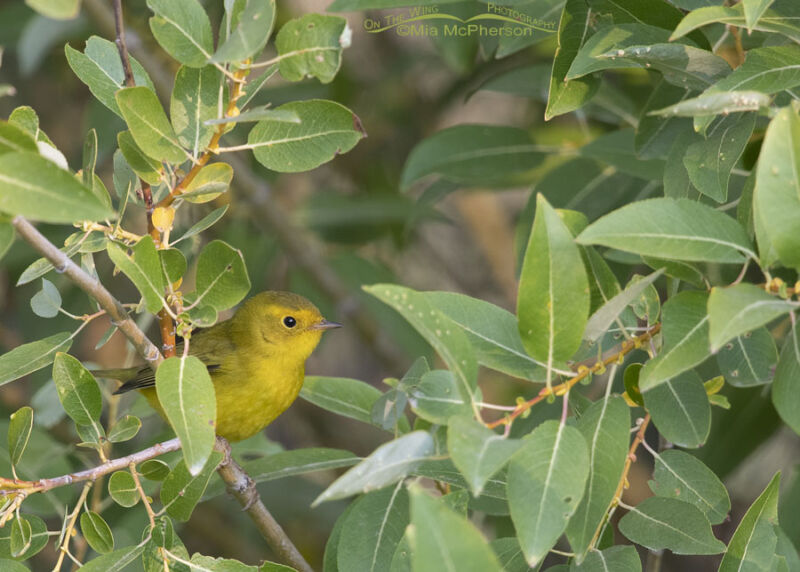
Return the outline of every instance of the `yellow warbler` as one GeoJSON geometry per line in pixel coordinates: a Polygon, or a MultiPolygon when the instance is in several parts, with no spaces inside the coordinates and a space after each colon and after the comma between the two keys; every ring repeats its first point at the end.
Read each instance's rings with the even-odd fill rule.
{"type": "MultiPolygon", "coordinates": [[[[288,408],[298,395],[304,379],[304,363],[319,343],[322,332],[341,325],[325,320],[315,305],[302,296],[285,292],[267,291],[249,298],[230,319],[193,333],[189,345],[189,354],[198,357],[207,367],[215,388],[217,407],[217,434],[231,441],[242,440],[260,431],[288,408]]],[[[135,367],[94,372],[98,376],[125,381],[115,394],[139,389],[154,408],[163,413],[156,395],[154,374],[149,368],[135,367]]]]}

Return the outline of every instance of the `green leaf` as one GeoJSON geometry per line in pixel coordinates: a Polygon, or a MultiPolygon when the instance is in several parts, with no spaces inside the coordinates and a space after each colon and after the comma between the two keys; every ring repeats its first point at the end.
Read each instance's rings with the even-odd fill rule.
{"type": "Polygon", "coordinates": [[[564,531],[581,500],[589,470],[589,456],[585,439],[578,429],[550,420],[543,423],[527,436],[522,447],[512,459],[509,465],[507,490],[512,519],[522,548],[530,567],[536,566],[547,554],[564,531]]]}
{"type": "MultiPolygon", "coordinates": [[[[133,87],[120,89],[115,96],[122,115],[135,141],[141,150],[153,159],[175,163],[181,163],[187,160],[188,156],[186,151],[182,148],[174,131],[157,97],[153,91],[145,87],[133,87]]],[[[196,1],[194,0],[179,0],[183,1],[196,1]]]]}
{"type": "Polygon", "coordinates": [[[700,510],[691,504],[673,499],[657,497],[650,497],[634,507],[619,521],[620,532],[633,542],[654,550],[668,549],[676,554],[717,554],[725,551],[725,545],[714,537],[708,519],[700,510]]]}
{"type": "Polygon", "coordinates": [[[141,498],[132,475],[126,470],[114,472],[109,479],[108,484],[108,490],[110,495],[115,502],[121,506],[126,507],[131,507],[136,505],[141,498]]]}
{"type": "Polygon", "coordinates": [[[672,105],[651,111],[648,115],[679,117],[702,117],[704,125],[714,119],[716,115],[726,115],[739,112],[757,111],[770,105],[771,97],[756,91],[732,91],[719,93],[709,90],[705,93],[697,97],[686,99],[672,105]]]}
{"type": "Polygon", "coordinates": [[[796,232],[800,222],[800,116],[796,107],[792,106],[781,109],[770,123],[767,129],[756,169],[756,185],[754,193],[754,217],[759,217],[763,225],[765,242],[759,235],[759,250],[774,249],[781,262],[786,266],[800,269],[800,235],[796,232]]]}
{"type": "Polygon", "coordinates": [[[753,28],[757,23],[759,19],[775,0],[742,0],[742,4],[746,23],[749,32],[751,32],[753,28]]]}
{"type": "Polygon", "coordinates": [[[184,459],[191,475],[197,476],[207,463],[215,443],[216,403],[214,387],[206,366],[199,358],[190,355],[185,357],[170,357],[160,364],[156,373],[156,388],[159,401],[167,418],[180,440],[184,459]]]}
{"type": "Polygon", "coordinates": [[[114,547],[114,540],[112,532],[109,526],[103,518],[96,512],[89,511],[81,514],[80,521],[81,532],[91,548],[102,555],[111,552],[114,547]]]}
{"type": "Polygon", "coordinates": [[[566,75],[576,56],[588,36],[591,22],[591,11],[585,0],[566,0],[561,15],[557,38],[558,44],[553,62],[545,115],[545,120],[579,109],[595,94],[600,85],[600,79],[594,76],[587,76],[570,81],[566,81],[566,75]]]}
{"type": "Polygon", "coordinates": [[[193,67],[203,67],[211,56],[213,49],[213,38],[210,23],[208,17],[200,3],[196,0],[147,0],[147,5],[155,14],[149,21],[151,31],[158,42],[171,56],[183,64],[193,67]]]}
{"type": "Polygon", "coordinates": [[[108,440],[113,443],[122,442],[132,439],[137,434],[140,429],[142,424],[140,419],[138,417],[131,415],[126,415],[115,422],[113,426],[108,433],[108,440]]]}
{"type": "Polygon", "coordinates": [[[778,360],[778,353],[774,339],[770,333],[764,326],[733,339],[722,346],[716,356],[718,366],[727,383],[737,387],[748,387],[768,383],[773,377],[774,368],[778,360]]]}
{"type": "Polygon", "coordinates": [[[453,462],[464,476],[475,497],[479,497],[486,482],[501,469],[520,447],[523,442],[513,439],[508,439],[488,429],[482,424],[471,417],[463,417],[457,416],[450,419],[448,424],[447,439],[447,447],[453,462]]]}
{"type": "Polygon", "coordinates": [[[12,152],[19,152],[30,151],[38,154],[38,149],[34,137],[26,131],[14,124],[4,121],[0,121],[0,154],[12,152]]]}
{"type": "MultiPolygon", "coordinates": [[[[8,565],[12,560],[22,561],[32,557],[38,553],[48,544],[50,537],[48,532],[46,523],[39,517],[31,514],[25,514],[24,518],[30,528],[30,542],[27,548],[15,557],[12,553],[12,545],[11,540],[13,532],[13,521],[8,525],[0,529],[0,558],[5,559],[9,561],[3,561],[3,565],[8,565]]],[[[18,544],[21,539],[17,536],[15,543],[15,548],[19,548],[18,544]]],[[[21,532],[25,531],[18,531],[17,535],[21,532]]]]}
{"type": "Polygon", "coordinates": [[[408,390],[410,403],[412,410],[416,415],[433,423],[446,425],[451,417],[469,415],[473,414],[470,403],[470,399],[464,397],[458,381],[451,371],[445,370],[433,370],[422,375],[420,382],[408,390]]]}
{"type": "Polygon", "coordinates": [[[244,463],[244,467],[250,476],[257,482],[264,482],[302,474],[351,466],[359,462],[361,458],[348,451],[325,448],[306,448],[279,452],[265,457],[244,463]]]}
{"type": "Polygon", "coordinates": [[[10,547],[11,557],[18,557],[25,553],[31,548],[32,542],[32,528],[30,523],[25,517],[18,515],[11,523],[10,547]]]}
{"type": "MultiPolygon", "coordinates": [[[[743,11],[743,4],[739,3],[732,7],[720,6],[714,6],[702,7],[687,14],[673,32],[669,40],[675,40],[701,27],[715,23],[721,23],[738,27],[746,27],[747,23],[743,11]]],[[[794,21],[799,13],[795,4],[790,2],[781,3],[781,10],[769,10],[755,23],[750,27],[754,30],[781,34],[796,42],[800,41],[800,27],[794,21]]]]}
{"type": "Polygon", "coordinates": [[[597,137],[579,149],[580,156],[597,160],[607,164],[625,174],[647,180],[661,180],[664,168],[664,162],[656,159],[646,161],[637,156],[635,145],[635,134],[633,129],[619,129],[597,137]]]}
{"type": "Polygon", "coordinates": [[[250,289],[250,282],[245,265],[242,253],[221,240],[214,240],[206,245],[200,254],[197,262],[196,285],[196,291],[193,304],[210,305],[218,311],[223,311],[235,305],[241,301],[250,289]]]}
{"type": "Polygon", "coordinates": [[[245,111],[234,117],[226,117],[208,120],[204,121],[206,125],[232,124],[250,122],[256,122],[265,119],[273,121],[293,123],[297,124],[301,123],[299,116],[294,111],[273,109],[266,106],[245,111]]]}
{"type": "MultiPolygon", "coordinates": [[[[119,116],[123,117],[115,98],[115,93],[125,86],[125,76],[118,49],[114,43],[105,39],[92,35],[86,42],[85,48],[83,53],[65,45],[65,53],[68,64],[81,81],[86,85],[97,100],[119,116]]],[[[129,56],[135,82],[139,86],[145,86],[155,91],[152,81],[140,63],[134,58],[129,56]]]]}
{"type": "Polygon", "coordinates": [[[81,569],[85,572],[119,572],[134,561],[138,559],[144,550],[145,546],[142,545],[123,548],[101,556],[85,563],[81,569]]]}
{"type": "Polygon", "coordinates": [[[608,301],[589,318],[584,331],[583,338],[592,342],[596,341],[605,334],[610,326],[629,305],[640,297],[641,294],[658,278],[663,274],[663,270],[657,270],[641,280],[631,283],[621,292],[608,301]]]}
{"type": "Polygon", "coordinates": [[[634,66],[657,70],[662,73],[664,80],[676,86],[694,90],[706,89],[718,80],[726,76],[731,70],[729,64],[722,58],[704,49],[675,43],[654,43],[656,44],[632,46],[596,56],[598,59],[609,58],[613,61],[626,62],[634,66]]]}
{"type": "Polygon", "coordinates": [[[161,499],[169,515],[178,520],[184,522],[188,520],[196,505],[202,497],[210,479],[223,457],[222,453],[212,450],[205,464],[195,476],[191,475],[184,461],[179,462],[164,481],[161,490],[161,499]]]}
{"type": "Polygon", "coordinates": [[[209,202],[215,199],[228,190],[233,176],[233,170],[231,166],[226,163],[215,163],[205,166],[198,172],[180,196],[185,200],[197,204],[209,202]]]}
{"type": "Polygon", "coordinates": [[[719,92],[732,92],[753,91],[768,95],[792,88],[800,85],[800,59],[800,46],[792,45],[763,47],[747,50],[745,61],[731,73],[711,87],[705,94],[709,95],[719,92]]]}
{"type": "Polygon", "coordinates": [[[655,467],[652,480],[648,482],[650,488],[658,497],[673,498],[691,504],[701,510],[708,518],[711,524],[719,524],[725,520],[731,507],[730,500],[726,489],[717,476],[704,464],[694,456],[679,450],[673,449],[654,454],[655,467]]]}
{"type": "Polygon", "coordinates": [[[719,572],[740,571],[738,572],[772,569],[776,559],[775,554],[777,539],[775,528],[778,522],[778,502],[780,478],[780,473],[777,473],[770,482],[765,489],[753,503],[745,514],[730,541],[719,568],[719,572]]]}
{"type": "Polygon", "coordinates": [[[211,227],[224,216],[228,209],[229,205],[225,205],[214,210],[192,226],[178,239],[172,242],[172,245],[198,234],[211,227]]]}
{"type": "Polygon", "coordinates": [[[520,334],[525,347],[531,355],[551,368],[554,363],[569,359],[580,347],[583,330],[588,318],[590,300],[588,279],[579,251],[571,233],[559,216],[542,195],[538,195],[536,215],[521,272],[517,310],[520,334]]]}
{"type": "Polygon", "coordinates": [[[382,445],[360,463],[350,469],[335,481],[313,501],[312,507],[322,502],[343,498],[360,493],[383,488],[402,479],[416,468],[420,462],[433,453],[433,440],[430,434],[424,431],[414,431],[382,445]]]}
{"type": "Polygon", "coordinates": [[[789,312],[798,307],[798,305],[770,294],[764,290],[752,284],[741,283],[733,286],[723,288],[717,287],[712,289],[708,301],[709,336],[712,351],[716,352],[727,342],[736,337],[756,329],[789,312]]]}
{"type": "Polygon", "coordinates": [[[71,223],[86,220],[101,220],[115,217],[114,212],[99,200],[95,195],[68,172],[62,169],[52,162],[38,154],[30,152],[13,152],[0,155],[0,211],[15,215],[23,215],[31,220],[56,223],[71,223]]]}
{"type": "Polygon", "coordinates": [[[595,402],[578,418],[577,428],[583,436],[588,446],[588,478],[585,492],[566,528],[566,534],[578,562],[584,559],[589,559],[589,547],[597,531],[604,521],[622,474],[627,456],[630,433],[630,414],[628,406],[621,397],[610,397],[595,402]]]}
{"type": "Polygon", "coordinates": [[[681,447],[694,448],[701,446],[709,435],[711,419],[709,399],[701,380],[695,372],[688,371],[662,383],[643,394],[645,406],[651,415],[654,423],[665,439],[681,447]]]}
{"type": "Polygon", "coordinates": [[[604,216],[584,230],[576,239],[580,244],[598,244],[644,255],[690,261],[701,261],[731,263],[742,263],[745,255],[755,258],[745,231],[734,219],[710,207],[690,200],[660,198],[635,202],[604,216]]]}
{"type": "Polygon", "coordinates": [[[711,127],[705,138],[689,145],[683,160],[691,182],[699,192],[718,202],[726,202],[728,195],[728,186],[732,170],[744,151],[755,125],[755,114],[749,113],[743,116],[739,115],[724,116],[711,127]]]}
{"type": "Polygon", "coordinates": [[[87,426],[96,426],[102,410],[102,399],[100,390],[94,377],[77,359],[65,353],[60,352],[56,354],[53,366],[53,377],[58,393],[59,399],[66,412],[77,424],[87,426]]]}
{"type": "Polygon", "coordinates": [[[349,46],[349,29],[345,18],[318,14],[307,14],[285,23],[275,38],[275,46],[278,52],[280,74],[288,81],[299,81],[307,77],[315,77],[323,83],[331,82],[340,68],[342,49],[349,46]]]}
{"type": "Polygon", "coordinates": [[[187,262],[185,257],[180,250],[173,248],[157,250],[158,252],[163,276],[166,284],[172,283],[176,283],[182,278],[186,271],[187,267],[187,262]]]}
{"type": "MultiPolygon", "coordinates": [[[[152,185],[156,185],[161,182],[162,172],[162,167],[160,162],[146,155],[139,147],[134,140],[130,131],[122,131],[118,133],[117,138],[120,152],[131,170],[139,177],[146,182],[152,185]]],[[[139,181],[133,181],[131,186],[128,187],[128,197],[135,194],[130,192],[137,187],[139,181]]]]}
{"type": "Polygon", "coordinates": [[[8,434],[8,446],[9,458],[12,465],[18,464],[24,452],[29,440],[33,425],[33,409],[28,406],[23,406],[11,415],[9,419],[8,434]]]}
{"type": "Polygon", "coordinates": [[[564,79],[569,80],[576,79],[591,73],[607,69],[632,67],[629,62],[622,60],[618,61],[615,56],[624,54],[626,48],[633,46],[645,46],[664,43],[668,40],[669,32],[663,28],[639,23],[621,23],[600,28],[586,41],[576,55],[564,79]]]}
{"type": "Polygon", "coordinates": [[[48,280],[42,278],[42,290],[39,291],[32,297],[30,302],[33,312],[37,315],[44,318],[52,318],[58,315],[62,302],[60,294],[57,288],[48,280]]]}
{"type": "Polygon", "coordinates": [[[15,238],[15,234],[13,226],[9,223],[4,222],[0,222],[0,261],[11,247],[15,238]]]}
{"type": "Polygon", "coordinates": [[[191,151],[192,156],[196,158],[209,144],[216,128],[205,123],[207,120],[217,118],[222,105],[221,98],[223,92],[220,88],[223,78],[221,72],[213,66],[209,65],[201,68],[181,66],[176,75],[170,101],[170,115],[172,126],[180,144],[191,151]]]}
{"type": "Polygon", "coordinates": [[[154,481],[163,481],[170,472],[170,467],[164,462],[157,459],[150,459],[143,462],[138,468],[140,474],[146,479],[154,481]]]}
{"type": "Polygon", "coordinates": [[[152,313],[157,313],[162,307],[164,303],[163,298],[165,288],[159,256],[151,236],[144,236],[132,249],[132,255],[128,255],[124,248],[113,242],[109,242],[107,246],[108,255],[114,263],[135,285],[144,299],[148,310],[152,313]]]}
{"type": "Polygon", "coordinates": [[[358,380],[346,378],[307,376],[300,391],[300,397],[311,403],[334,413],[366,423],[372,423],[371,414],[372,408],[376,400],[381,396],[381,392],[373,386],[358,380]]]}
{"type": "Polygon", "coordinates": [[[652,159],[667,157],[677,137],[689,130],[689,122],[683,118],[675,117],[663,117],[655,116],[652,111],[662,108],[676,101],[682,102],[689,97],[692,91],[682,87],[678,87],[662,80],[654,88],[641,111],[635,131],[634,145],[638,156],[644,159],[652,159]]]}
{"type": "Polygon", "coordinates": [[[409,494],[401,482],[394,487],[390,487],[367,494],[354,502],[344,521],[337,552],[338,570],[359,570],[371,572],[384,571],[389,569],[397,545],[402,538],[410,519],[409,510],[409,494]]]}
{"type": "Polygon", "coordinates": [[[460,294],[447,292],[427,292],[423,294],[433,306],[460,327],[464,332],[475,351],[478,362],[487,367],[518,377],[534,381],[544,380],[542,365],[528,355],[524,349],[517,324],[516,316],[505,310],[488,302],[460,294]]]}
{"type": "Polygon", "coordinates": [[[444,570],[455,570],[466,572],[478,571],[482,572],[501,571],[500,564],[483,535],[464,517],[454,512],[441,501],[430,496],[418,487],[413,487],[411,491],[411,527],[409,531],[409,541],[411,546],[413,570],[420,572],[438,572],[444,570]]]}
{"type": "Polygon", "coordinates": [[[631,546],[613,546],[602,550],[598,550],[590,551],[583,562],[579,565],[573,563],[568,570],[571,572],[641,572],[642,568],[640,559],[635,547],[631,546]]]}
{"type": "Polygon", "coordinates": [[[800,326],[795,326],[784,342],[775,372],[772,388],[772,402],[781,418],[795,433],[800,434],[800,326]]]}
{"type": "Polygon", "coordinates": [[[695,366],[705,360],[711,352],[708,342],[709,320],[706,309],[708,296],[705,292],[693,291],[684,291],[670,298],[663,306],[662,330],[663,342],[660,354],[646,363],[640,376],[640,388],[642,392],[647,392],[669,379],[695,366]]]}
{"type": "Polygon", "coordinates": [[[70,20],[77,17],[80,11],[80,0],[25,0],[25,3],[31,8],[37,12],[48,18],[58,20],[70,20]]]}
{"type": "Polygon", "coordinates": [[[222,45],[218,48],[211,61],[221,63],[242,61],[258,55],[263,49],[272,31],[275,17],[275,0],[247,0],[246,4],[239,17],[235,27],[222,45]]]}
{"type": "Polygon", "coordinates": [[[475,393],[478,365],[472,348],[466,334],[428,300],[425,295],[403,287],[389,284],[376,284],[364,287],[365,291],[392,307],[412,325],[439,354],[458,381],[458,393],[463,402],[471,402],[475,393]]]}
{"type": "Polygon", "coordinates": [[[401,177],[401,188],[407,190],[417,181],[430,175],[437,175],[467,186],[489,186],[493,187],[516,186],[532,180],[532,170],[541,163],[546,155],[527,130],[510,127],[486,125],[459,125],[439,131],[416,145],[407,158],[401,177]]]}
{"type": "Polygon", "coordinates": [[[73,336],[68,332],[62,332],[40,340],[18,346],[12,350],[0,356],[0,385],[7,383],[44,367],[53,362],[56,352],[67,351],[71,345],[73,336]]]}
{"type": "Polygon", "coordinates": [[[307,100],[286,103],[275,110],[294,112],[300,118],[300,123],[290,123],[280,120],[263,120],[258,122],[249,133],[246,148],[252,149],[255,157],[265,167],[280,172],[299,172],[311,170],[352,149],[365,135],[359,119],[352,111],[337,103],[325,100],[307,100]]]}

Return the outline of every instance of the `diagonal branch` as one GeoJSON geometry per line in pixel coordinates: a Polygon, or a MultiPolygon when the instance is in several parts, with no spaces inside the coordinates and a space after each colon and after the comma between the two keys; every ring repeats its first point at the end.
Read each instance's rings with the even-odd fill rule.
{"type": "Polygon", "coordinates": [[[228,491],[237,499],[253,521],[261,534],[275,554],[284,561],[300,572],[313,572],[312,569],[262,502],[259,496],[253,480],[231,456],[231,447],[225,439],[218,437],[214,450],[224,453],[224,457],[217,470],[227,487],[228,491]]]}
{"type": "Polygon", "coordinates": [[[54,265],[57,272],[62,273],[71,280],[88,295],[95,300],[111,319],[113,324],[124,334],[147,363],[154,371],[163,359],[157,347],[148,339],[146,335],[130,317],[124,307],[99,281],[84,271],[77,265],[63,252],[53,244],[44,236],[24,217],[17,215],[11,220],[17,234],[21,237],[50,262],[54,265]]]}

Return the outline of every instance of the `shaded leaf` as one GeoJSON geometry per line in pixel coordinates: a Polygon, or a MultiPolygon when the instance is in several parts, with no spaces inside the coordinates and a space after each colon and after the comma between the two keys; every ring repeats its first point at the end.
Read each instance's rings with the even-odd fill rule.
{"type": "Polygon", "coordinates": [[[173,58],[186,65],[193,67],[202,67],[209,59],[213,51],[213,38],[209,19],[200,3],[196,0],[147,0],[147,5],[155,14],[149,21],[151,31],[158,42],[173,58]]]}
{"type": "Polygon", "coordinates": [[[48,365],[54,361],[57,352],[68,350],[72,342],[72,335],[68,332],[62,332],[37,341],[21,345],[0,356],[0,385],[12,381],[48,365]]]}
{"type": "Polygon", "coordinates": [[[778,361],[772,386],[772,402],[781,418],[795,433],[800,434],[800,326],[795,326],[792,331],[786,338],[778,361]]]}
{"type": "Polygon", "coordinates": [[[348,32],[347,21],[342,17],[317,14],[307,14],[285,23],[275,38],[275,46],[278,52],[280,73],[287,81],[299,81],[307,77],[316,77],[321,83],[328,83],[333,80],[341,65],[341,56],[343,48],[347,47],[350,41],[348,32]]]}
{"type": "Polygon", "coordinates": [[[212,451],[205,464],[197,474],[192,477],[184,461],[179,462],[164,481],[161,490],[161,499],[168,514],[177,520],[184,522],[189,519],[196,505],[202,497],[210,479],[213,475],[216,468],[222,460],[223,454],[217,451],[212,451]]]}
{"type": "Polygon", "coordinates": [[[81,532],[92,549],[101,554],[110,553],[114,547],[114,540],[112,532],[109,526],[101,516],[95,512],[90,511],[81,514],[80,521],[81,532]]]}
{"type": "Polygon", "coordinates": [[[176,75],[170,101],[170,119],[179,143],[191,151],[192,156],[197,157],[208,145],[216,129],[206,124],[206,120],[217,118],[222,105],[221,98],[224,92],[220,87],[223,78],[221,72],[213,66],[209,65],[201,68],[181,66],[176,75]]]}
{"type": "Polygon", "coordinates": [[[124,248],[113,242],[109,242],[107,246],[108,255],[114,263],[135,285],[143,297],[148,310],[152,313],[157,313],[164,304],[163,298],[165,287],[159,256],[151,236],[145,236],[131,249],[133,253],[129,256],[124,248]]]}
{"type": "Polygon", "coordinates": [[[482,424],[470,417],[462,417],[458,416],[450,419],[448,423],[447,442],[448,451],[454,463],[465,477],[475,497],[480,495],[487,480],[500,470],[521,446],[523,442],[513,439],[508,439],[488,429],[482,424]]]}
{"type": "Polygon", "coordinates": [[[650,488],[657,496],[676,499],[692,504],[706,514],[711,524],[719,524],[725,520],[731,507],[730,500],[726,489],[717,476],[704,464],[694,456],[679,450],[673,449],[654,454],[655,467],[652,480],[648,482],[650,488]]]}
{"type": "Polygon", "coordinates": [[[8,447],[9,459],[12,465],[18,465],[28,443],[33,426],[33,409],[28,406],[23,406],[10,415],[8,430],[8,447]]]}
{"type": "Polygon", "coordinates": [[[213,55],[211,61],[222,63],[240,61],[257,56],[263,49],[271,33],[275,17],[275,0],[247,0],[246,4],[239,17],[235,27],[213,55]]]}
{"type": "Polygon", "coordinates": [[[250,289],[250,282],[241,251],[233,248],[225,242],[220,240],[214,240],[206,245],[198,257],[196,279],[196,291],[193,301],[194,305],[210,305],[218,311],[223,311],[235,305],[241,301],[250,289]]]}
{"type": "Polygon", "coordinates": [[[57,288],[48,280],[42,278],[42,289],[35,294],[31,299],[30,303],[33,311],[36,315],[46,318],[52,318],[58,315],[62,302],[61,296],[57,288]]]}
{"type": "Polygon", "coordinates": [[[653,422],[665,439],[677,445],[690,448],[696,448],[703,444],[709,436],[711,417],[709,399],[702,382],[696,372],[688,371],[667,380],[643,394],[645,406],[652,416],[653,422]]]}
{"type": "Polygon", "coordinates": [[[89,426],[96,426],[102,410],[102,400],[99,387],[93,375],[75,358],[65,353],[60,352],[56,354],[53,366],[53,377],[58,393],[59,399],[66,412],[78,425],[89,426]]]}
{"type": "Polygon", "coordinates": [[[372,423],[371,411],[375,401],[381,396],[381,392],[373,386],[358,380],[346,378],[308,376],[305,380],[300,391],[300,397],[311,403],[334,413],[366,423],[372,423]]]}
{"type": "Polygon", "coordinates": [[[726,382],[737,387],[746,387],[768,383],[773,377],[775,366],[778,360],[778,353],[774,339],[765,327],[761,327],[733,339],[722,346],[716,356],[717,363],[726,382]]]}
{"type": "MultiPolygon", "coordinates": [[[[135,141],[141,150],[155,160],[181,163],[188,159],[186,151],[182,148],[174,131],[157,97],[153,91],[145,87],[132,87],[119,90],[115,96],[122,115],[135,141]]],[[[193,2],[197,0],[179,0],[183,2],[193,2]]]]}
{"type": "Polygon", "coordinates": [[[769,564],[775,564],[775,550],[778,540],[775,530],[778,520],[778,500],[780,477],[778,472],[770,482],[765,489],[753,503],[745,514],[730,541],[719,568],[719,572],[760,570],[773,567],[769,564]]]}
{"type": "Polygon", "coordinates": [[[544,558],[564,531],[569,520],[575,512],[582,497],[589,470],[589,457],[584,437],[577,429],[551,420],[540,424],[524,441],[523,446],[511,460],[508,471],[508,495],[511,514],[522,549],[530,566],[534,566],[544,558]]]}

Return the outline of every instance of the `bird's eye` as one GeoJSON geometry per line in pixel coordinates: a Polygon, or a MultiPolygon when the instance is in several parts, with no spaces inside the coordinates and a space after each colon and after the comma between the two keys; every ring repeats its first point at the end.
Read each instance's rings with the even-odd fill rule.
{"type": "Polygon", "coordinates": [[[283,319],[283,323],[286,327],[291,328],[293,328],[296,324],[297,323],[295,318],[291,316],[287,316],[283,319]]]}

